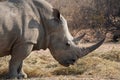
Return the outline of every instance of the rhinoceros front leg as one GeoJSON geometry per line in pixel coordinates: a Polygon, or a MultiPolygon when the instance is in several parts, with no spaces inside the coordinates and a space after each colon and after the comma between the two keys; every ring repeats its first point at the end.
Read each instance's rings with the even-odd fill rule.
{"type": "Polygon", "coordinates": [[[26,74],[21,74],[23,73],[22,69],[22,65],[23,61],[30,53],[33,47],[33,44],[29,44],[25,43],[27,44],[19,44],[14,46],[11,56],[11,59],[9,63],[9,72],[7,76],[7,78],[13,78],[11,79],[17,78],[18,79],[27,77],[26,76],[26,74]]]}
{"type": "Polygon", "coordinates": [[[24,71],[22,67],[23,62],[22,61],[17,71],[19,75],[18,79],[25,78],[27,78],[27,75],[24,71]]]}

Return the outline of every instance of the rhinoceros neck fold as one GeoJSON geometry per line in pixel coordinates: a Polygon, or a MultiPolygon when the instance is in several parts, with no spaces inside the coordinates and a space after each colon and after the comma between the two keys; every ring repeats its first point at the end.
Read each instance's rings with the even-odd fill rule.
{"type": "MultiPolygon", "coordinates": [[[[42,49],[44,49],[48,48],[49,44],[50,32],[51,32],[50,29],[46,23],[46,22],[50,17],[52,14],[52,6],[50,4],[43,0],[33,0],[34,5],[36,6],[40,16],[40,22],[42,26],[40,27],[44,29],[43,30],[44,36],[42,42],[42,49]]],[[[41,33],[39,37],[43,36],[41,35],[41,33]]]]}
{"type": "Polygon", "coordinates": [[[48,48],[49,42],[49,36],[47,28],[44,23],[44,18],[43,20],[41,16],[41,22],[42,26],[40,26],[40,32],[41,32],[39,36],[39,37],[41,41],[38,42],[42,42],[38,44],[43,44],[41,45],[41,49],[42,49],[46,50],[44,49],[48,48]],[[43,40],[41,40],[41,39],[42,39],[43,40]]]}
{"type": "Polygon", "coordinates": [[[37,6],[34,4],[35,3],[33,2],[37,0],[28,0],[27,1],[32,9],[33,11],[36,15],[38,22],[39,26],[38,30],[39,28],[39,36],[37,42],[38,43],[34,45],[35,47],[34,46],[35,50],[38,49],[36,50],[44,49],[44,51],[47,47],[47,45],[46,42],[47,44],[46,36],[47,38],[46,33],[47,32],[45,26],[44,27],[44,22],[42,18],[43,15],[41,15],[41,11],[37,10],[39,9],[35,7],[37,6]]]}
{"type": "Polygon", "coordinates": [[[41,22],[40,31],[39,29],[40,33],[39,38],[41,41],[38,41],[41,46],[42,47],[40,48],[45,50],[47,47],[48,49],[49,41],[49,32],[47,26],[46,26],[44,21],[45,21],[44,17],[43,16],[39,10],[40,18],[40,24],[41,22]],[[41,39],[42,39],[43,40],[41,40],[41,39]],[[41,42],[41,43],[40,44],[40,42],[41,42]]]}

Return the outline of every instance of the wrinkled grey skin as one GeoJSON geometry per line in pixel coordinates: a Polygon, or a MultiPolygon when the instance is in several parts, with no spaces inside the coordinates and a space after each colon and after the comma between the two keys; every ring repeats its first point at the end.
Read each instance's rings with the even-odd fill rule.
{"type": "Polygon", "coordinates": [[[68,66],[72,64],[78,59],[86,55],[100,46],[104,41],[104,39],[101,41],[92,46],[85,48],[79,48],[75,43],[77,42],[74,42],[82,37],[79,37],[75,39],[72,37],[68,29],[67,23],[64,17],[60,14],[58,10],[54,9],[50,4],[43,0],[7,0],[9,1],[1,2],[0,3],[0,57],[6,56],[7,55],[11,55],[11,59],[9,63],[9,72],[7,76],[7,78],[25,78],[28,76],[23,72],[22,68],[22,64],[24,59],[29,55],[32,50],[37,50],[44,49],[48,48],[55,59],[61,64],[67,67],[68,66]]]}

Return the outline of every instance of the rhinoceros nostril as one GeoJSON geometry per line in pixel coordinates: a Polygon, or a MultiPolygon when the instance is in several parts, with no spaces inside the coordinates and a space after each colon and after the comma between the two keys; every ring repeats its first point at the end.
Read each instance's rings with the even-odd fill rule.
{"type": "Polygon", "coordinates": [[[77,59],[71,59],[71,61],[73,64],[76,60],[77,59]]]}

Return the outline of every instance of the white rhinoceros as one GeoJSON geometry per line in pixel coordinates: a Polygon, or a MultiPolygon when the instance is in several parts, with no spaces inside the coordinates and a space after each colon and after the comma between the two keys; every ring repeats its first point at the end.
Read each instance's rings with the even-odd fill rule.
{"type": "Polygon", "coordinates": [[[58,10],[53,8],[50,4],[43,0],[9,0],[1,2],[0,3],[0,57],[6,56],[7,55],[11,55],[11,59],[9,63],[9,71],[7,79],[8,78],[22,78],[27,76],[23,73],[22,66],[23,60],[29,55],[31,51],[36,50],[44,49],[48,48],[50,51],[53,57],[61,64],[67,67],[68,66],[72,64],[78,59],[86,55],[100,46],[104,41],[104,39],[94,45],[89,47],[79,48],[75,43],[75,41],[78,39],[74,39],[71,35],[68,29],[67,21],[65,19],[59,12],[58,10]]]}

